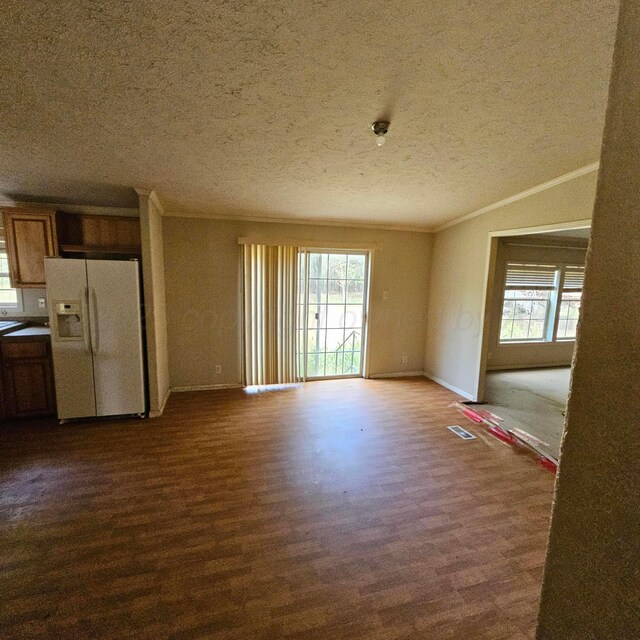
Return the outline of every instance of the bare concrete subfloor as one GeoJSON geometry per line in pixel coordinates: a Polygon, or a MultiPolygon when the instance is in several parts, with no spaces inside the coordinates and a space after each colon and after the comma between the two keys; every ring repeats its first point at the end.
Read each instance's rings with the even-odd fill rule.
{"type": "Polygon", "coordinates": [[[564,427],[564,414],[568,396],[570,377],[570,367],[551,368],[487,372],[485,398],[487,405],[482,407],[504,418],[506,426],[520,428],[549,444],[549,450],[558,456],[564,427]]]}

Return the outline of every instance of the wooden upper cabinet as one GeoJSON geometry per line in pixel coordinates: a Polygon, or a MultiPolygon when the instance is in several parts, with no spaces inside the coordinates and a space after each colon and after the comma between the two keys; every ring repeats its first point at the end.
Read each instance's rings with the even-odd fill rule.
{"type": "Polygon", "coordinates": [[[139,248],[141,243],[140,232],[140,224],[139,219],[135,218],[118,217],[86,216],[83,221],[84,244],[92,246],[122,247],[139,248]]]}
{"type": "Polygon", "coordinates": [[[127,254],[139,255],[141,251],[141,240],[140,221],[137,217],[73,214],[59,212],[56,219],[58,234],[59,250],[63,255],[86,254],[112,254],[116,255],[127,254]]]}
{"type": "Polygon", "coordinates": [[[11,285],[16,288],[41,288],[45,287],[44,258],[50,256],[56,256],[58,252],[57,246],[55,213],[47,211],[42,212],[16,209],[4,209],[4,217],[5,241],[9,261],[11,285]]]}
{"type": "Polygon", "coordinates": [[[139,217],[129,217],[80,214],[42,210],[12,208],[3,210],[6,247],[9,261],[11,285],[15,288],[45,288],[44,257],[60,256],[73,258],[96,257],[108,258],[134,256],[139,257],[141,253],[141,234],[139,217]]]}

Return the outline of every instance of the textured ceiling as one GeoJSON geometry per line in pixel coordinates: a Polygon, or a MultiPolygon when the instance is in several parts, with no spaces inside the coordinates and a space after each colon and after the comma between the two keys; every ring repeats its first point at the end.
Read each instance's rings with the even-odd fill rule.
{"type": "Polygon", "coordinates": [[[598,160],[618,3],[611,0],[470,0],[338,1],[324,0],[246,0],[125,2],[121,0],[36,2],[4,0],[1,7],[0,40],[3,86],[0,107],[0,191],[17,198],[129,206],[137,201],[131,187],[155,188],[168,211],[433,226],[598,160]],[[369,124],[385,114],[392,120],[387,145],[377,148],[369,124]]]}

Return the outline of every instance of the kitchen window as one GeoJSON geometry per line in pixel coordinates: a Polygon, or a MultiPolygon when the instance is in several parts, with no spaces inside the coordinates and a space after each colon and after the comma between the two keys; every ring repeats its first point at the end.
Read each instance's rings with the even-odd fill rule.
{"type": "Polygon", "coordinates": [[[584,276],[584,267],[559,264],[508,263],[506,269],[499,342],[503,344],[527,342],[547,342],[575,340],[580,308],[581,295],[584,276]]]}
{"type": "Polygon", "coordinates": [[[4,237],[2,228],[0,226],[0,312],[15,311],[22,311],[22,292],[11,287],[9,272],[9,266],[4,237]]]}

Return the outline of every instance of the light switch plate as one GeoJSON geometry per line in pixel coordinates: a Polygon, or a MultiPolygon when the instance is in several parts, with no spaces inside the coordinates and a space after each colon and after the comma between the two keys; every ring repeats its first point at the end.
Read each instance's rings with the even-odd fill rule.
{"type": "Polygon", "coordinates": [[[46,298],[42,297],[39,297],[38,300],[38,307],[42,309],[45,308],[46,308],[46,298]]]}

